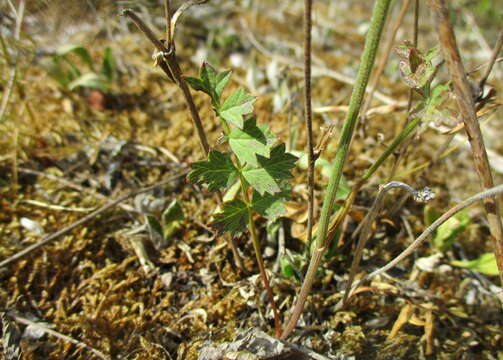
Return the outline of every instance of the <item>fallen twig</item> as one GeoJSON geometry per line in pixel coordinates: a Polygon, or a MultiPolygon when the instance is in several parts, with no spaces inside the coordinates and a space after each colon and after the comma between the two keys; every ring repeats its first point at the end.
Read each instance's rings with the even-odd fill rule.
{"type": "Polygon", "coordinates": [[[116,206],[126,200],[139,194],[151,191],[158,187],[168,183],[187,174],[189,170],[185,170],[178,174],[147,187],[137,190],[131,192],[122,196],[115,200],[111,201],[105,205],[72,224],[56,232],[45,237],[40,241],[22,250],[8,258],[0,262],[0,269],[15,262],[41,247],[50,243],[56,239],[70,232],[70,231],[94,218],[109,209],[116,206]]]}
{"type": "Polygon", "coordinates": [[[46,326],[17,315],[10,311],[7,314],[7,316],[19,323],[25,325],[37,328],[37,329],[62,340],[73,344],[80,348],[88,350],[101,359],[107,360],[111,358],[107,356],[100,351],[80,341],[58,332],[54,330],[50,329],[46,326]]]}
{"type": "MultiPolygon", "coordinates": [[[[19,50],[17,47],[12,61],[11,69],[7,83],[5,87],[5,91],[0,106],[0,122],[2,122],[4,116],[10,99],[17,75],[17,64],[19,57],[19,50]]],[[[14,38],[17,42],[20,38],[20,33],[23,20],[24,16],[25,5],[25,1],[21,0],[16,14],[16,21],[14,34],[14,38]]]]}

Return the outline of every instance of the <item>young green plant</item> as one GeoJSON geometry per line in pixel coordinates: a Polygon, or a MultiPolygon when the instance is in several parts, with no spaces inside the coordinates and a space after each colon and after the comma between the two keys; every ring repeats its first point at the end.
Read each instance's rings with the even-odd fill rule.
{"type": "Polygon", "coordinates": [[[238,181],[241,188],[241,196],[223,204],[221,212],[216,215],[212,224],[218,232],[229,232],[234,235],[239,234],[248,229],[251,237],[261,276],[274,313],[276,335],[279,336],[281,329],[279,312],[275,304],[261,252],[256,227],[253,219],[256,212],[270,220],[274,220],[286,212],[282,202],[289,197],[290,188],[288,180],[292,178],[291,170],[295,165],[297,157],[285,151],[285,143],[278,143],[276,138],[267,125],[257,125],[256,117],[248,117],[252,112],[255,98],[241,88],[234,91],[223,100],[222,96],[223,92],[231,77],[231,71],[218,72],[208,64],[204,62],[198,78],[190,77],[185,79],[195,90],[202,91],[210,96],[212,106],[223,127],[225,140],[233,153],[211,150],[207,160],[195,162],[188,176],[190,181],[207,185],[210,191],[224,191],[238,181]]]}

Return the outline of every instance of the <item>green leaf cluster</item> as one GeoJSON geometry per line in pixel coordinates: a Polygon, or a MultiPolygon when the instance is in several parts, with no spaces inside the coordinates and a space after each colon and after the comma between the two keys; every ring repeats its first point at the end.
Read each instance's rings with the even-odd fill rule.
{"type": "Polygon", "coordinates": [[[284,143],[277,143],[277,139],[268,126],[257,124],[256,118],[251,116],[255,99],[242,88],[237,89],[224,98],[223,94],[231,76],[231,71],[218,72],[207,63],[203,63],[199,77],[186,77],[187,81],[194,90],[202,91],[210,96],[212,105],[223,126],[225,137],[231,152],[210,151],[208,159],[194,163],[188,177],[190,181],[207,185],[209,191],[225,191],[239,180],[242,197],[223,203],[222,212],[216,215],[212,226],[221,232],[228,231],[235,234],[244,231],[253,211],[271,220],[275,220],[286,212],[282,202],[289,198],[290,190],[288,180],[292,178],[291,170],[298,158],[287,152],[284,143]]]}

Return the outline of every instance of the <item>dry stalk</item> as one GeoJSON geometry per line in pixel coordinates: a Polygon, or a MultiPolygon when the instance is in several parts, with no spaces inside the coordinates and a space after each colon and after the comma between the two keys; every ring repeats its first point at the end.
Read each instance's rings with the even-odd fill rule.
{"type": "Polygon", "coordinates": [[[127,16],[132,20],[139,29],[154,45],[160,55],[156,59],[157,63],[170,79],[176,83],[182,91],[185,100],[190,112],[193,124],[196,129],[201,147],[206,157],[209,152],[209,144],[198,112],[189,89],[184,78],[176,57],[176,52],[174,46],[170,46],[166,48],[163,42],[155,36],[154,32],[130,9],[126,9],[122,11],[122,15],[127,16]]]}
{"type": "Polygon", "coordinates": [[[307,240],[307,249],[309,249],[312,241],[312,234],[314,218],[314,167],[316,159],[315,159],[313,139],[312,120],[311,86],[311,54],[312,50],[311,43],[312,15],[312,0],[305,0],[304,19],[304,77],[305,81],[304,96],[304,109],[307,134],[308,160],[308,217],[307,240]]]}
{"type": "Polygon", "coordinates": [[[479,82],[478,86],[480,91],[483,91],[484,86],[491,72],[496,61],[498,55],[503,45],[503,30],[502,30],[499,35],[497,42],[493,50],[489,64],[484,75],[479,82]]]}
{"type": "MultiPolygon", "coordinates": [[[[5,86],[5,89],[1,104],[0,105],[0,122],[2,121],[8,106],[9,102],[17,76],[17,64],[19,56],[19,50],[17,47],[14,56],[12,60],[11,69],[7,83],[5,86]]],[[[25,0],[20,0],[18,9],[15,11],[16,15],[16,21],[14,33],[14,38],[17,42],[20,38],[21,27],[23,22],[24,16],[25,4],[25,0]]]]}
{"type": "MultiPolygon", "coordinates": [[[[461,58],[447,8],[444,0],[433,0],[430,5],[436,16],[437,26],[440,42],[446,61],[452,81],[455,92],[458,105],[473,152],[475,166],[483,189],[488,189],[494,186],[489,161],[477,118],[474,97],[478,94],[473,94],[461,58]]],[[[485,199],[484,204],[492,237],[493,250],[495,254],[500,276],[500,280],[503,285],[503,228],[500,215],[499,205],[495,196],[485,199]]]]}

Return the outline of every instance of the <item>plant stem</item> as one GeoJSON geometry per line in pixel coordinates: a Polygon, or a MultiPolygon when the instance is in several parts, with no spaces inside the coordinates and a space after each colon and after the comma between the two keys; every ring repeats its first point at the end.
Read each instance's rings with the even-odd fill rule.
{"type": "MultiPolygon", "coordinates": [[[[475,166],[478,174],[481,185],[484,189],[488,189],[494,186],[492,175],[484,143],[476,113],[474,99],[459,52],[447,9],[444,0],[434,0],[431,5],[436,15],[439,38],[442,47],[454,88],[458,105],[473,152],[475,166]]],[[[495,197],[489,197],[484,202],[486,212],[492,239],[493,250],[495,254],[501,282],[503,285],[503,228],[501,220],[498,201],[495,197]]]]}
{"type": "Polygon", "coordinates": [[[268,296],[274,314],[275,330],[275,336],[278,337],[281,335],[281,324],[279,312],[275,302],[273,293],[267,273],[261,251],[260,245],[257,234],[255,224],[253,218],[253,213],[252,209],[248,206],[248,221],[249,229],[252,240],[253,246],[262,280],[268,296]]]}
{"type": "Polygon", "coordinates": [[[387,13],[391,0],[376,0],[368,33],[366,39],[361,61],[356,80],[351,97],[347,114],[344,123],[334,162],[335,165],[331,174],[322,209],[319,228],[317,235],[316,250],[310,262],[309,268],[304,281],[298,298],[289,320],[281,336],[282,339],[286,339],[294,329],[301,314],[306,300],[314,281],[316,270],[318,266],[325,248],[326,239],[331,213],[332,213],[336,194],[340,181],[345,160],[346,160],[351,140],[358,118],[358,114],[361,107],[366,86],[373,66],[383,27],[386,19],[387,13]]]}
{"type": "MultiPolygon", "coordinates": [[[[241,186],[242,196],[244,201],[247,205],[248,217],[248,226],[250,233],[255,254],[263,284],[268,296],[273,311],[275,324],[275,333],[276,337],[279,337],[281,333],[281,322],[278,308],[275,302],[273,293],[266,270],[258,238],[255,224],[253,218],[252,201],[248,193],[249,185],[240,171],[239,175],[239,179],[241,186]]],[[[226,120],[220,117],[225,135],[228,136],[231,130],[226,120]]],[[[237,167],[241,170],[242,165],[237,155],[235,159],[237,167]]]]}
{"type": "Polygon", "coordinates": [[[180,68],[174,51],[173,51],[165,57],[173,76],[175,79],[177,84],[183,92],[185,100],[189,108],[191,114],[191,118],[194,126],[196,128],[200,143],[200,144],[206,157],[209,153],[209,147],[208,142],[203,125],[189,89],[182,72],[180,68]]]}
{"type": "Polygon", "coordinates": [[[312,18],[312,0],[305,0],[304,4],[305,8],[304,13],[304,78],[305,82],[304,91],[304,112],[307,134],[308,160],[308,217],[307,240],[307,249],[309,249],[312,241],[312,233],[314,217],[314,168],[315,162],[313,138],[312,121],[311,85],[311,40],[312,18]]]}
{"type": "Polygon", "coordinates": [[[397,19],[391,31],[391,35],[385,45],[375,71],[369,83],[369,89],[368,94],[361,111],[362,116],[366,116],[366,114],[369,108],[373,98],[373,96],[385,67],[388,62],[389,55],[391,51],[397,33],[402,23],[408,7],[411,0],[404,0],[397,19]]]}
{"type": "MultiPolygon", "coordinates": [[[[253,218],[253,211],[251,207],[251,200],[248,194],[248,189],[249,187],[246,180],[240,172],[240,180],[243,199],[247,205],[248,213],[248,226],[250,233],[255,254],[263,284],[268,296],[273,311],[275,324],[275,333],[276,337],[279,337],[281,333],[281,323],[278,309],[274,299],[274,296],[266,270],[258,238],[255,224],[253,218]]],[[[236,163],[239,169],[242,167],[240,161],[236,157],[236,163]]]]}

